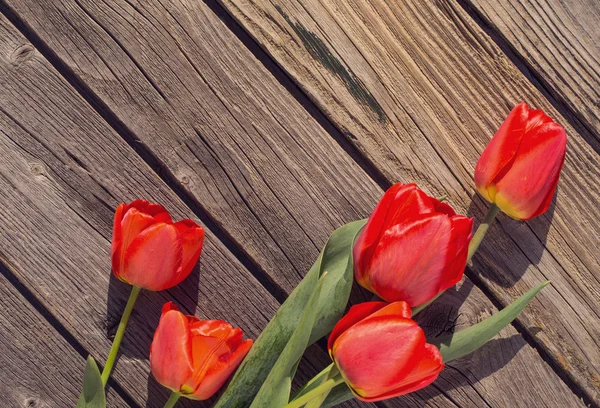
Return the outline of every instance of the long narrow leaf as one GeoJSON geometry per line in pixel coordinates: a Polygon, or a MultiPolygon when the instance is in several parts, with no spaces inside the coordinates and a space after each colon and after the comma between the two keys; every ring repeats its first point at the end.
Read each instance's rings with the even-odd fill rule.
{"type": "Polygon", "coordinates": [[[306,306],[299,324],[285,347],[253,401],[251,408],[274,407],[282,407],[288,403],[290,395],[292,379],[298,363],[304,352],[307,346],[315,319],[319,297],[323,285],[324,275],[316,285],[315,289],[306,306]]]}
{"type": "Polygon", "coordinates": [[[485,344],[495,336],[505,327],[511,323],[535,296],[540,290],[546,286],[550,282],[545,282],[530,290],[508,306],[485,320],[468,328],[462,330],[447,336],[433,339],[428,339],[428,342],[437,346],[442,354],[444,362],[448,362],[469,354],[485,344]]]}
{"type": "Polygon", "coordinates": [[[367,220],[360,220],[345,225],[335,230],[320,255],[305,277],[279,309],[273,318],[260,335],[224,393],[214,408],[239,408],[249,406],[286,345],[299,322],[306,304],[323,272],[327,271],[321,292],[314,325],[309,344],[329,333],[345,310],[353,282],[352,261],[352,249],[355,237],[367,220]]]}

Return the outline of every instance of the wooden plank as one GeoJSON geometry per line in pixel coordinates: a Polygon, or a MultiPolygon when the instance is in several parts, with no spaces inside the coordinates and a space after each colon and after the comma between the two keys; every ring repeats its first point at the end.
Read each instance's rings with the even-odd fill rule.
{"type": "MultiPolygon", "coordinates": [[[[278,284],[287,290],[316,256],[319,247],[335,225],[367,215],[382,192],[375,184],[239,42],[204,4],[180,2],[163,9],[158,2],[131,3],[121,2],[72,3],[31,1],[12,4],[19,14],[68,66],[117,118],[140,138],[196,200],[203,205],[206,197],[210,214],[278,284]],[[270,229],[272,224],[284,224],[286,236],[280,245],[281,227],[270,229]],[[258,239],[244,230],[263,231],[258,239]],[[202,180],[205,190],[190,180],[202,180]],[[306,241],[312,244],[286,245],[298,241],[306,241]],[[258,206],[257,197],[268,201],[258,206]],[[179,146],[175,154],[168,146],[179,146]],[[188,168],[186,163],[196,163],[195,168],[188,168]],[[218,50],[228,49],[227,56],[218,50]],[[213,199],[217,208],[210,207],[213,199]]],[[[411,406],[456,406],[447,394],[456,395],[461,406],[472,406],[482,399],[478,394],[484,390],[474,377],[452,389],[453,380],[451,376],[446,382],[448,391],[434,387],[396,402],[411,406]]],[[[576,405],[576,400],[531,347],[524,347],[511,362],[516,367],[533,365],[546,374],[538,390],[549,388],[561,390],[564,398],[576,405]]],[[[484,310],[492,310],[491,304],[480,291],[472,290],[473,303],[467,303],[464,325],[478,320],[484,310]]],[[[447,309],[457,310],[460,303],[452,303],[447,309]]],[[[520,384],[510,380],[511,388],[520,384]]],[[[497,397],[485,395],[491,402],[497,397]]],[[[493,381],[504,382],[501,376],[493,381]]]]}
{"type": "MultiPolygon", "coordinates": [[[[128,295],[129,287],[111,276],[109,254],[113,210],[118,203],[141,197],[163,203],[176,219],[195,216],[140,158],[68,84],[5,18],[0,17],[0,28],[0,175],[0,239],[3,259],[13,265],[17,276],[39,301],[99,361],[104,361],[110,347],[109,335],[115,328],[128,295]]],[[[242,328],[249,337],[256,338],[278,306],[277,302],[221,243],[208,230],[199,268],[180,286],[165,292],[142,292],[128,328],[114,377],[139,405],[162,406],[169,393],[149,377],[147,357],[150,343],[164,302],[172,300],[188,313],[195,313],[198,317],[224,319],[242,328]]],[[[323,351],[316,348],[299,370],[300,382],[307,380],[326,365],[328,359],[323,351]]],[[[192,405],[184,399],[182,406],[192,405]]]]}
{"type": "Polygon", "coordinates": [[[569,138],[568,154],[555,205],[543,216],[524,225],[501,216],[474,261],[474,272],[501,303],[506,304],[518,294],[546,279],[553,280],[553,287],[541,294],[540,301],[519,318],[519,323],[558,367],[566,371],[570,379],[592,400],[600,399],[600,308],[600,267],[595,249],[600,245],[599,224],[593,221],[600,197],[597,187],[600,144],[585,126],[573,119],[566,120],[511,62],[455,0],[424,2],[285,0],[276,3],[260,0],[222,0],[223,5],[257,40],[307,93],[345,135],[389,180],[416,181],[433,193],[446,194],[454,205],[481,220],[486,207],[472,186],[473,169],[480,153],[511,107],[522,100],[543,109],[566,127],[569,138]],[[535,334],[528,328],[542,326],[544,330],[535,334]]]}
{"type": "MultiPolygon", "coordinates": [[[[85,359],[29,302],[13,285],[6,276],[11,274],[5,266],[0,266],[0,333],[0,365],[4,374],[0,377],[0,403],[6,407],[46,407],[75,406],[80,392],[85,359]]],[[[127,403],[111,388],[107,396],[107,404],[112,407],[124,407],[127,403]]]]}
{"type": "Polygon", "coordinates": [[[502,43],[506,43],[526,65],[529,71],[558,102],[580,118],[589,131],[596,139],[600,141],[600,45],[598,41],[600,37],[600,2],[593,0],[576,0],[560,1],[556,0],[522,1],[513,0],[501,2],[486,0],[468,0],[469,11],[480,18],[499,38],[502,43]]]}

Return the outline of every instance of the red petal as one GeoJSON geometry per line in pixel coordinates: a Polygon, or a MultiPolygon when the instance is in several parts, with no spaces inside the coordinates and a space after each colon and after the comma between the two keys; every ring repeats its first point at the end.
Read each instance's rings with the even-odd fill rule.
{"type": "Polygon", "coordinates": [[[521,103],[514,108],[507,117],[489,143],[483,152],[476,166],[474,178],[477,189],[488,201],[493,202],[495,197],[489,196],[488,187],[495,182],[496,177],[510,164],[516,154],[526,129],[529,116],[529,106],[525,103],[521,103]]]}
{"type": "Polygon", "coordinates": [[[182,262],[181,275],[177,277],[178,283],[184,280],[191,272],[196,263],[197,263],[201,253],[204,236],[204,229],[200,226],[190,220],[183,220],[173,224],[178,230],[182,244],[182,262]]]}
{"type": "Polygon", "coordinates": [[[370,281],[373,291],[388,302],[401,300],[405,301],[412,307],[426,302],[438,294],[446,265],[455,254],[448,252],[451,236],[451,222],[447,215],[440,214],[432,214],[414,218],[409,225],[398,225],[386,231],[381,239],[373,258],[370,270],[370,281]]]}
{"type": "Polygon", "coordinates": [[[436,198],[430,197],[431,200],[434,204],[435,208],[435,212],[440,213],[442,213],[451,216],[455,216],[456,214],[455,210],[448,204],[443,202],[441,202],[437,199],[436,198]]]}
{"type": "Polygon", "coordinates": [[[496,184],[496,203],[502,210],[513,218],[522,219],[529,219],[542,212],[541,209],[548,205],[555,190],[558,179],[564,160],[566,145],[566,135],[563,127],[553,122],[542,124],[526,134],[510,169],[496,184]]]}
{"type": "MultiPolygon", "coordinates": [[[[175,310],[165,310],[163,307],[163,312],[157,329],[154,335],[150,353],[150,365],[152,373],[158,382],[174,391],[179,391],[181,387],[192,374],[192,362],[190,353],[189,334],[186,316],[175,310]]],[[[168,304],[164,307],[173,307],[168,304]]]]}
{"type": "Polygon", "coordinates": [[[410,319],[412,316],[412,311],[410,307],[407,302],[401,301],[398,301],[388,304],[384,307],[368,316],[363,320],[385,316],[402,317],[400,318],[410,319]]]}
{"type": "Polygon", "coordinates": [[[121,204],[116,208],[115,212],[113,224],[113,228],[111,248],[111,258],[113,257],[117,250],[121,247],[122,235],[121,222],[125,212],[126,204],[121,204]]]}
{"type": "Polygon", "coordinates": [[[407,191],[402,194],[398,194],[394,206],[391,211],[392,214],[385,226],[388,229],[393,226],[403,223],[419,215],[431,214],[431,213],[435,212],[435,202],[424,192],[415,187],[412,191],[407,191]]]}
{"type": "Polygon", "coordinates": [[[177,229],[172,224],[158,223],[144,230],[139,236],[135,238],[125,252],[125,265],[122,277],[131,284],[151,290],[163,290],[171,287],[178,283],[177,279],[180,272],[182,256],[181,242],[178,237],[177,229]]]}
{"type": "Polygon", "coordinates": [[[422,389],[433,382],[438,376],[444,367],[441,355],[436,347],[430,344],[426,344],[420,360],[415,369],[406,377],[402,380],[398,387],[393,390],[383,394],[377,395],[368,395],[362,396],[358,395],[358,398],[364,401],[373,402],[392,398],[422,389]]]}
{"type": "Polygon", "coordinates": [[[151,216],[158,222],[172,223],[171,217],[168,213],[165,208],[158,204],[148,202],[147,200],[136,200],[128,205],[127,209],[134,208],[141,212],[151,216]]]}
{"type": "Polygon", "coordinates": [[[208,369],[201,383],[193,394],[193,399],[203,400],[208,399],[216,393],[241,363],[252,346],[252,340],[248,339],[240,344],[238,348],[233,351],[228,357],[226,361],[220,359],[208,369]]]}
{"type": "Polygon", "coordinates": [[[169,311],[175,310],[173,311],[179,311],[178,307],[172,302],[170,301],[163,305],[161,313],[161,316],[165,314],[169,311]]]}
{"type": "Polygon", "coordinates": [[[332,352],[334,360],[346,382],[361,396],[378,395],[385,393],[393,389],[405,377],[414,370],[419,361],[420,355],[417,351],[422,350],[425,344],[425,337],[421,328],[413,320],[390,316],[382,316],[363,320],[351,327],[338,337],[334,344],[332,352]]]}
{"type": "MultiPolygon", "coordinates": [[[[192,338],[193,375],[190,377],[184,387],[190,390],[190,394],[194,393],[198,387],[204,380],[206,373],[213,366],[219,362],[221,355],[230,355],[230,350],[226,343],[227,337],[214,337],[193,333],[192,338]]],[[[213,323],[218,321],[209,321],[213,323]]]]}
{"type": "Polygon", "coordinates": [[[352,306],[346,315],[341,318],[330,333],[328,343],[328,349],[331,350],[336,339],[345,331],[353,325],[375,312],[387,306],[387,303],[383,302],[365,302],[352,306]]]}
{"type": "Polygon", "coordinates": [[[473,219],[460,215],[451,218],[452,225],[451,232],[451,237],[448,249],[448,254],[455,254],[449,260],[449,262],[444,269],[443,278],[440,282],[439,291],[443,291],[453,286],[461,280],[466,266],[468,251],[468,247],[472,237],[473,225],[473,219]]]}
{"type": "Polygon", "coordinates": [[[384,222],[399,190],[405,188],[414,188],[414,185],[404,185],[400,183],[396,183],[386,191],[384,195],[375,208],[360,235],[357,239],[353,251],[355,276],[361,285],[367,287],[368,281],[366,274],[371,257],[377,243],[384,229],[384,222]]]}

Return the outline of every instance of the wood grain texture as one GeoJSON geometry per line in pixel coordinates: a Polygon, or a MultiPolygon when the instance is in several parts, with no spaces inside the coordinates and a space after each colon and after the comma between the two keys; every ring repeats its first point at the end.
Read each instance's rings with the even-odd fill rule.
{"type": "Polygon", "coordinates": [[[257,40],[294,79],[355,146],[379,168],[390,181],[415,181],[433,193],[449,195],[449,201],[462,211],[481,219],[487,206],[475,192],[472,183],[473,168],[481,152],[510,109],[521,100],[543,109],[565,127],[569,136],[567,159],[554,205],[546,214],[528,223],[519,223],[501,215],[474,261],[474,272],[503,305],[543,280],[552,279],[553,286],[539,296],[540,302],[520,316],[518,322],[590,400],[600,401],[600,266],[597,253],[600,225],[594,221],[600,197],[598,185],[600,143],[576,117],[566,120],[511,62],[456,1],[444,0],[433,2],[409,1],[405,2],[326,0],[295,1],[223,0],[223,5],[257,40]],[[536,334],[528,327],[544,327],[536,334]]]}
{"type": "Polygon", "coordinates": [[[541,0],[511,1],[468,0],[467,3],[503,41],[509,43],[521,59],[525,61],[530,71],[557,100],[582,119],[591,134],[600,141],[600,59],[600,2],[593,0],[541,0]]]}
{"type": "MultiPolygon", "coordinates": [[[[131,3],[123,2],[29,2],[11,3],[16,12],[114,114],[128,128],[152,151],[171,174],[215,219],[285,291],[299,280],[333,227],[367,215],[383,192],[330,137],[221,23],[204,3],[177,2],[165,7],[158,2],[131,3]],[[175,153],[169,146],[178,146],[175,153]]],[[[497,387],[481,385],[485,376],[471,376],[462,382],[448,373],[443,389],[436,386],[389,404],[395,406],[477,406],[482,399],[498,406],[497,387]]],[[[545,388],[557,389],[564,400],[577,404],[576,400],[532,348],[528,346],[513,351],[517,355],[509,362],[514,368],[534,365],[544,378],[528,395],[542,395],[545,388]]],[[[472,290],[473,303],[466,303],[465,324],[477,321],[483,309],[491,310],[491,304],[480,291],[472,290]]],[[[504,383],[514,388],[522,382],[500,376],[486,383],[504,383]]],[[[447,307],[449,313],[457,312],[459,303],[447,307]]]]}
{"type": "MultiPolygon", "coordinates": [[[[6,275],[11,273],[4,266],[0,266],[0,307],[2,311],[0,321],[0,364],[3,373],[0,377],[0,401],[4,407],[48,408],[54,407],[75,406],[80,392],[85,359],[69,343],[29,302],[30,301],[17,291],[6,275]]],[[[107,396],[108,405],[123,407],[127,405],[120,396],[110,389],[107,396]]]]}
{"type": "MultiPolygon", "coordinates": [[[[37,300],[100,362],[104,361],[130,288],[111,276],[109,255],[113,210],[119,203],[141,197],[165,204],[175,219],[195,216],[143,161],[69,85],[5,18],[0,17],[0,125],[0,243],[2,259],[12,265],[19,280],[30,289],[37,300]]],[[[205,318],[220,318],[242,328],[249,337],[256,338],[278,306],[277,302],[221,243],[208,230],[200,264],[185,282],[171,290],[156,293],[142,292],[135,308],[124,339],[114,377],[138,404],[160,408],[169,394],[149,376],[147,356],[153,332],[157,324],[162,304],[171,299],[184,311],[205,318]]],[[[315,349],[299,370],[300,382],[306,381],[329,362],[323,350],[315,349]]],[[[186,399],[181,401],[181,406],[190,406],[186,399]]]]}

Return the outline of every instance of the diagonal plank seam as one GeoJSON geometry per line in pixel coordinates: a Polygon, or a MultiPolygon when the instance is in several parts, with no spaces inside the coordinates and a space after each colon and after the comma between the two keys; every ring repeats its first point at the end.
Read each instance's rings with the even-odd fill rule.
{"type": "MultiPolygon", "coordinates": [[[[515,329],[523,338],[538,354],[542,359],[557,375],[569,388],[573,393],[583,400],[584,404],[591,408],[600,408],[600,406],[586,393],[584,389],[570,377],[550,355],[546,350],[538,344],[534,337],[517,318],[511,324],[515,329]]],[[[490,300],[495,307],[499,310],[503,309],[504,305],[499,301],[487,287],[477,273],[473,272],[469,266],[465,270],[465,274],[490,300]]]]}
{"type": "MultiPolygon", "coordinates": [[[[57,70],[100,115],[186,204],[225,245],[277,300],[281,302],[286,296],[285,292],[276,284],[272,282],[268,276],[258,264],[252,259],[226,230],[222,229],[219,225],[203,208],[196,200],[188,195],[180,184],[160,162],[154,155],[112,111],[47,45],[35,32],[22,21],[17,16],[4,2],[0,0],[0,10],[57,70]]],[[[244,32],[245,42],[240,36],[244,29],[240,28],[232,31],[251,51],[257,57],[286,89],[291,93],[314,118],[316,110],[320,119],[319,123],[326,122],[325,129],[344,150],[353,149],[355,153],[349,155],[363,168],[367,167],[366,173],[377,182],[383,189],[389,187],[390,183],[370,160],[362,155],[341,133],[319,109],[312,104],[304,93],[298,86],[286,82],[292,82],[285,72],[278,75],[273,74],[273,65],[278,66],[260,47],[255,46],[262,51],[255,51],[247,45],[248,41],[255,41],[244,32]],[[265,61],[272,63],[271,69],[265,61]],[[295,92],[290,91],[291,87],[295,92]]],[[[218,17],[225,21],[224,12],[221,6],[212,1],[206,1],[218,17]],[[218,7],[220,13],[215,12],[218,7]]],[[[481,282],[476,280],[478,287],[495,303],[499,303],[483,286],[481,282]]],[[[531,341],[515,326],[518,332],[536,349],[535,342],[531,341]]],[[[227,15],[231,25],[238,24],[227,15]]],[[[279,72],[281,68],[275,68],[279,72]]]]}
{"type": "Polygon", "coordinates": [[[264,270],[206,210],[203,206],[187,193],[181,184],[159,160],[155,155],[112,111],[60,58],[32,29],[15,14],[7,4],[0,0],[0,10],[8,19],[32,44],[67,81],[86,101],[145,162],[157,175],[161,180],[166,183],[202,222],[228,249],[275,298],[281,304],[287,296],[286,292],[275,282],[271,278],[264,270]]]}
{"type": "MultiPolygon", "coordinates": [[[[87,350],[69,331],[38,299],[19,279],[11,270],[11,267],[1,254],[0,257],[0,273],[29,303],[50,325],[82,358],[82,367],[85,360],[90,354],[87,350]]],[[[131,407],[137,408],[139,406],[133,399],[128,392],[124,390],[118,382],[111,378],[108,382],[108,386],[112,387],[121,398],[131,407]]],[[[102,369],[102,365],[98,363],[99,368],[102,369]]]]}
{"type": "Polygon", "coordinates": [[[217,0],[203,0],[204,3],[221,21],[280,84],[305,110],[340,146],[360,167],[368,176],[384,189],[390,188],[391,184],[384,175],[372,161],[366,158],[354,144],[346,142],[346,137],[332,121],[314,103],[301,86],[294,81],[280,64],[270,56],[266,50],[261,47],[260,43],[237,22],[217,0]]]}
{"type": "Polygon", "coordinates": [[[503,52],[514,65],[542,94],[553,106],[569,123],[575,129],[582,135],[584,139],[596,152],[600,154],[600,136],[592,124],[575,110],[560,96],[553,92],[552,87],[519,52],[501,32],[474,6],[470,0],[456,0],[460,6],[503,52]]]}

